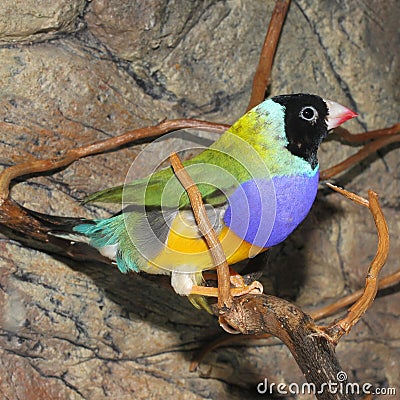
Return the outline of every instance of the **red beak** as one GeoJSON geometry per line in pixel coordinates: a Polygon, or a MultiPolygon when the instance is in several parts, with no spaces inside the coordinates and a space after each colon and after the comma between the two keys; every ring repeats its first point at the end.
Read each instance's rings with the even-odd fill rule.
{"type": "Polygon", "coordinates": [[[350,119],[354,118],[358,116],[358,114],[346,107],[340,104],[330,100],[324,100],[327,105],[329,113],[327,119],[327,125],[328,131],[340,125],[346,121],[350,119]]]}

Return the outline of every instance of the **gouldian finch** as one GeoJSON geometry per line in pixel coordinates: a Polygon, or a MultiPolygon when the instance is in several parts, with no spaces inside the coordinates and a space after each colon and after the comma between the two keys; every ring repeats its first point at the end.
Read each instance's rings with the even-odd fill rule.
{"type": "MultiPolygon", "coordinates": [[[[349,109],[335,102],[310,94],[291,94],[277,96],[266,100],[248,112],[235,123],[208,148],[184,163],[185,169],[196,183],[201,193],[210,220],[218,236],[230,265],[254,256],[283,241],[306,217],[316,197],[319,177],[317,150],[330,129],[358,115],[349,109]]],[[[177,294],[187,296],[197,306],[206,307],[203,300],[192,293],[202,294],[203,271],[214,268],[214,261],[207,245],[196,224],[187,194],[170,167],[119,187],[104,190],[88,197],[85,201],[123,202],[123,212],[108,219],[90,220],[74,227],[74,232],[84,238],[102,254],[115,262],[121,272],[142,271],[151,274],[167,274],[171,276],[171,285],[177,294]]]]}

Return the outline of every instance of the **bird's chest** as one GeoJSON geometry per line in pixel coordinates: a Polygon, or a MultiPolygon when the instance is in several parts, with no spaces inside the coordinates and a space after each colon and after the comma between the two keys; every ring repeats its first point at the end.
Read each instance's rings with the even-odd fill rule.
{"type": "Polygon", "coordinates": [[[317,171],[313,176],[306,175],[278,176],[271,179],[258,179],[245,182],[239,186],[229,199],[229,205],[223,218],[226,225],[237,235],[251,244],[261,247],[270,247],[281,242],[302,222],[309,212],[316,196],[318,185],[319,175],[317,171]]]}

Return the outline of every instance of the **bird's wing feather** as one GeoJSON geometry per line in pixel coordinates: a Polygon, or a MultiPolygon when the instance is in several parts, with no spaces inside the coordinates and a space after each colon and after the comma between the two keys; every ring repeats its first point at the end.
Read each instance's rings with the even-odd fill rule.
{"type": "MultiPolygon", "coordinates": [[[[239,184],[256,176],[268,176],[269,172],[264,163],[261,153],[265,153],[266,149],[256,143],[260,135],[249,135],[242,132],[258,132],[263,125],[259,119],[247,114],[240,119],[213,144],[197,156],[183,163],[186,170],[197,185],[205,202],[212,205],[223,205],[228,197],[239,184]],[[238,135],[245,135],[244,139],[238,135]]],[[[175,175],[171,167],[153,173],[148,177],[136,180],[129,183],[95,193],[84,199],[83,203],[94,202],[103,202],[133,204],[157,207],[163,206],[184,208],[189,206],[189,199],[175,175]],[[176,193],[180,194],[178,199],[176,193]]]]}
{"type": "MultiPolygon", "coordinates": [[[[189,205],[189,198],[171,168],[167,168],[157,172],[150,176],[145,178],[139,179],[129,183],[97,192],[90,195],[83,200],[84,204],[91,202],[118,203],[141,205],[148,207],[160,207],[187,208],[189,205]]],[[[191,160],[184,162],[184,166],[191,177],[196,183],[205,203],[215,206],[226,204],[226,199],[238,185],[242,179],[238,180],[233,172],[222,173],[218,174],[214,170],[223,171],[227,171],[228,167],[233,165],[232,161],[222,160],[228,156],[216,158],[211,153],[215,153],[211,150],[206,150],[199,156],[191,160]],[[207,171],[210,168],[214,169],[207,171]]]]}

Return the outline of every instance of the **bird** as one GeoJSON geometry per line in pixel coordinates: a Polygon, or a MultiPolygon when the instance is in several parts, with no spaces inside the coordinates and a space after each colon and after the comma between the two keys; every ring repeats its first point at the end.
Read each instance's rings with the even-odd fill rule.
{"type": "MultiPolygon", "coordinates": [[[[278,95],[265,100],[242,116],[213,143],[199,154],[183,162],[184,168],[196,184],[201,194],[208,217],[220,241],[229,265],[253,257],[284,241],[307,216],[316,197],[319,178],[318,148],[330,130],[357,116],[355,112],[340,104],[313,94],[297,93],[278,95]]],[[[171,286],[177,294],[188,297],[195,307],[210,310],[204,296],[209,296],[210,291],[204,285],[203,273],[214,268],[214,261],[206,242],[196,223],[188,195],[180,183],[171,167],[166,167],[145,177],[89,195],[82,203],[95,202],[123,203],[123,211],[109,218],[82,221],[72,228],[73,234],[97,249],[100,254],[110,259],[123,274],[131,271],[170,276],[171,286]]],[[[232,271],[232,282],[236,282],[232,271]]]]}

